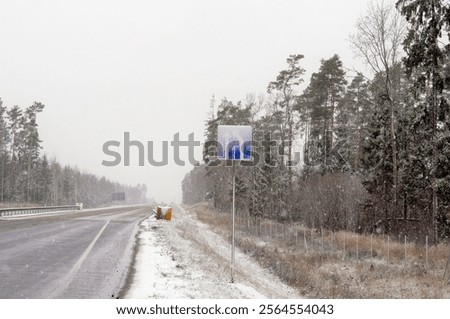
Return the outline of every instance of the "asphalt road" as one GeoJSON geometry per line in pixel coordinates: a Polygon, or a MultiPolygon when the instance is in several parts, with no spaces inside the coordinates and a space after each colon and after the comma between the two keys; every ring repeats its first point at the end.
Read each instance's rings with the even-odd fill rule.
{"type": "Polygon", "coordinates": [[[138,223],[151,214],[151,207],[131,207],[111,208],[103,210],[68,212],[56,215],[42,215],[0,220],[0,298],[116,298],[126,282],[132,260],[135,237],[138,223]]]}

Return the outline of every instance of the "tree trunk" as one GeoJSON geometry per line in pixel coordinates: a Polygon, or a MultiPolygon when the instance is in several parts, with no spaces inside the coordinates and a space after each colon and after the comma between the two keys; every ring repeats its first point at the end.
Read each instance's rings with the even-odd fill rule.
{"type": "Polygon", "coordinates": [[[435,243],[438,243],[438,228],[437,221],[438,205],[438,201],[436,189],[436,179],[435,170],[437,163],[436,135],[436,130],[437,108],[437,99],[436,95],[437,91],[436,86],[436,69],[434,68],[432,74],[433,77],[432,82],[432,143],[432,174],[431,178],[432,188],[432,222],[433,232],[435,243]]]}
{"type": "Polygon", "coordinates": [[[390,101],[391,107],[391,123],[390,127],[391,131],[392,155],[393,169],[393,181],[394,203],[393,212],[394,214],[394,219],[396,214],[398,201],[398,182],[397,161],[397,151],[395,125],[395,119],[394,108],[392,100],[390,101]]]}

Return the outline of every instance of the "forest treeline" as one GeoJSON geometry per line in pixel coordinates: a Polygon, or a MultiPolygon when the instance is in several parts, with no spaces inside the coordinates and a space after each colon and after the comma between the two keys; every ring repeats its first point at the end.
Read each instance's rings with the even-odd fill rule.
{"type": "Polygon", "coordinates": [[[450,236],[450,3],[446,1],[422,1],[400,0],[393,6],[384,2],[372,3],[358,20],[353,34],[348,37],[356,55],[371,68],[370,75],[345,68],[338,54],[322,59],[319,69],[314,72],[302,93],[298,88],[304,80],[305,71],[302,66],[303,54],[289,55],[286,66],[267,87],[268,94],[257,97],[249,95],[242,101],[234,102],[224,98],[216,105],[215,98],[211,100],[211,113],[206,121],[205,136],[204,163],[187,174],[182,183],[183,201],[189,204],[206,200],[218,211],[231,211],[231,171],[229,167],[216,166],[215,149],[208,141],[217,141],[217,125],[251,125],[253,129],[253,150],[260,160],[256,166],[237,166],[236,190],[238,213],[255,217],[301,222],[311,227],[397,234],[407,234],[412,238],[433,238],[437,241],[450,236]],[[294,165],[299,159],[299,151],[302,160],[301,164],[294,165]]]}
{"type": "Polygon", "coordinates": [[[54,159],[49,160],[46,155],[41,155],[42,142],[39,137],[37,117],[39,113],[43,111],[44,107],[42,103],[35,102],[24,110],[18,106],[7,108],[0,98],[0,206],[21,205],[72,205],[79,202],[83,203],[84,207],[96,207],[111,204],[113,192],[126,192],[126,203],[144,203],[146,196],[146,186],[139,184],[135,186],[124,185],[110,181],[104,177],[99,178],[95,175],[81,172],[76,168],[61,165],[54,159]]]}

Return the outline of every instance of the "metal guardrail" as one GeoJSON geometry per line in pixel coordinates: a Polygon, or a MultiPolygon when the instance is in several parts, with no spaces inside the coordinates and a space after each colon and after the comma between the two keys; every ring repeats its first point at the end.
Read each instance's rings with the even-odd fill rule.
{"type": "Polygon", "coordinates": [[[56,206],[34,207],[11,208],[1,209],[0,210],[0,217],[7,217],[21,215],[34,214],[52,212],[60,211],[81,210],[81,206],[79,205],[66,205],[64,206],[56,206]]]}

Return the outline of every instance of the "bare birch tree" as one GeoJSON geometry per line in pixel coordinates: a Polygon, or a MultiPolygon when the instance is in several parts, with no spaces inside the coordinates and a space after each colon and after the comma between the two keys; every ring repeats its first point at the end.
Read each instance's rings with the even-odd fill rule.
{"type": "Polygon", "coordinates": [[[400,62],[402,50],[401,46],[405,33],[405,21],[392,4],[379,1],[370,3],[366,13],[359,18],[355,26],[356,32],[350,36],[350,42],[355,51],[356,55],[363,59],[370,67],[375,74],[384,74],[384,80],[383,88],[381,88],[383,100],[389,104],[391,117],[390,120],[390,135],[392,148],[393,180],[394,207],[393,211],[395,212],[397,208],[398,194],[398,175],[396,130],[395,107],[395,101],[396,97],[394,85],[392,78],[395,65],[400,62]]]}

